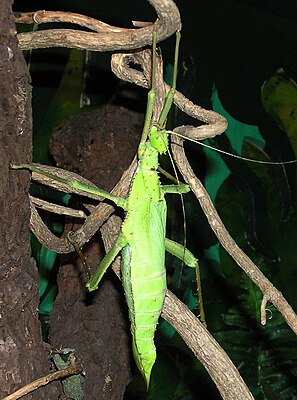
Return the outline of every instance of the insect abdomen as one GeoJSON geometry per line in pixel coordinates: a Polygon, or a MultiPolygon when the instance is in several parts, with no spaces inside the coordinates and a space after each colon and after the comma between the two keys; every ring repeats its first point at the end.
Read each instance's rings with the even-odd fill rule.
{"type": "MultiPolygon", "coordinates": [[[[155,266],[149,265],[145,262],[141,262],[141,265],[137,265],[132,261],[130,265],[127,269],[123,268],[123,282],[125,290],[126,300],[128,305],[133,345],[133,351],[135,360],[140,371],[144,377],[148,388],[150,379],[151,371],[156,359],[156,349],[154,343],[154,337],[157,324],[160,316],[164,301],[166,290],[166,273],[164,265],[161,269],[156,270],[155,266]]],[[[127,257],[127,252],[133,258],[129,244],[123,252],[123,260],[127,257]]]]}

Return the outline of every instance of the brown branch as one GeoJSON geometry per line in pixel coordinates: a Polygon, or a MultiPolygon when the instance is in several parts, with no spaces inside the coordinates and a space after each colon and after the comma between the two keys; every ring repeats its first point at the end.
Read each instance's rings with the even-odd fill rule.
{"type": "MultiPolygon", "coordinates": [[[[206,123],[198,127],[188,126],[179,127],[185,132],[194,140],[201,140],[214,137],[224,132],[227,127],[227,121],[223,116],[211,110],[207,110],[193,103],[182,94],[176,90],[174,94],[173,102],[179,109],[197,120],[206,123]]],[[[112,55],[111,62],[111,69],[118,78],[148,89],[151,87],[151,50],[144,50],[136,53],[117,53],[112,55]],[[142,72],[132,66],[140,64],[142,72]]],[[[163,79],[163,66],[161,57],[158,57],[157,72],[156,74],[158,95],[156,95],[156,99],[160,104],[155,106],[160,111],[162,108],[165,95],[169,92],[170,86],[165,83],[163,79]]],[[[157,120],[156,116],[154,119],[157,120]]]]}
{"type": "Polygon", "coordinates": [[[128,31],[128,28],[121,28],[110,25],[93,18],[83,15],[75,13],[58,11],[52,11],[41,10],[34,12],[15,12],[14,14],[16,23],[34,24],[53,23],[68,23],[78,25],[89,29],[92,31],[100,33],[111,32],[121,32],[128,31]]]}
{"type": "MultiPolygon", "coordinates": [[[[265,276],[246,254],[242,251],[230,235],[219,216],[208,194],[200,181],[195,175],[186,157],[183,146],[183,140],[179,137],[173,134],[172,139],[172,149],[174,158],[183,177],[189,185],[197,198],[201,206],[203,211],[207,218],[210,226],[216,235],[221,244],[234,260],[245,272],[251,279],[261,290],[266,299],[273,303],[283,316],[290,327],[297,335],[297,317],[292,308],[282,295],[265,276]]],[[[176,128],[177,133],[182,133],[180,129],[176,128]]]]}
{"type": "Polygon", "coordinates": [[[239,372],[232,362],[229,357],[195,315],[189,310],[187,306],[178,299],[174,294],[167,290],[164,306],[161,314],[164,319],[172,325],[195,355],[205,367],[220,393],[223,399],[228,400],[245,400],[254,399],[248,388],[242,378],[239,372]]]}
{"type": "Polygon", "coordinates": [[[76,218],[86,218],[86,214],[82,210],[78,210],[48,202],[44,200],[29,195],[29,197],[33,205],[43,210],[61,215],[64,215],[76,218]]]}
{"type": "MultiPolygon", "coordinates": [[[[70,29],[52,29],[23,33],[18,34],[19,45],[22,50],[27,50],[39,48],[60,47],[64,47],[95,51],[104,51],[127,50],[140,48],[152,43],[152,33],[154,28],[157,33],[157,40],[161,41],[172,35],[175,31],[180,30],[181,26],[179,11],[175,4],[172,0],[148,0],[155,9],[158,18],[153,25],[137,29],[128,29],[124,30],[119,28],[117,32],[109,26],[101,23],[96,23],[90,19],[85,21],[83,15],[79,24],[87,24],[89,29],[96,30],[100,29],[100,33],[96,32],[88,32],[70,29]]],[[[36,22],[42,21],[42,10],[32,14],[36,22]]],[[[79,22],[79,17],[71,15],[69,17],[74,24],[79,22]]]]}
{"type": "Polygon", "coordinates": [[[65,378],[69,376],[81,374],[83,370],[82,366],[78,365],[79,366],[75,365],[68,368],[54,372],[38,379],[24,386],[12,394],[2,399],[3,400],[16,400],[32,392],[41,387],[46,385],[52,381],[65,378]]]}
{"type": "MultiPolygon", "coordinates": [[[[58,254],[69,253],[74,251],[73,245],[65,238],[60,238],[53,234],[44,223],[31,200],[30,205],[31,210],[30,225],[31,230],[41,244],[58,254]]],[[[60,181],[59,178],[79,181],[83,183],[95,186],[89,181],[77,174],[54,167],[43,165],[39,167],[44,171],[57,177],[57,180],[52,179],[40,173],[36,172],[32,172],[32,179],[38,182],[66,193],[73,193],[99,200],[99,196],[89,194],[77,189],[70,190],[69,186],[60,181]]],[[[100,203],[85,220],[83,224],[73,235],[73,239],[81,247],[93,237],[103,223],[107,220],[114,210],[112,206],[106,203],[100,203]]],[[[136,157],[128,169],[124,173],[118,183],[110,193],[120,197],[125,197],[128,191],[129,186],[136,167],[136,157]]]]}

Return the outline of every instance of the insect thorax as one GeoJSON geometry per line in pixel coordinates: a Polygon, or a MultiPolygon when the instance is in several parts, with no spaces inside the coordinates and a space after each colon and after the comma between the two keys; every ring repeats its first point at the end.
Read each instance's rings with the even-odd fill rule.
{"type": "Polygon", "coordinates": [[[151,170],[157,170],[158,166],[158,156],[159,154],[157,150],[151,145],[150,141],[145,142],[147,143],[141,144],[139,145],[138,154],[139,160],[141,167],[141,168],[151,170]]]}

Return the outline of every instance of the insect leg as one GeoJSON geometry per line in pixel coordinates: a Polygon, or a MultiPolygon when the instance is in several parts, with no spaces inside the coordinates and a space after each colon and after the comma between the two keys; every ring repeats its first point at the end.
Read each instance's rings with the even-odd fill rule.
{"type": "Polygon", "coordinates": [[[118,206],[124,209],[126,208],[126,200],[120,197],[115,196],[112,194],[99,188],[94,185],[84,183],[75,178],[75,174],[71,173],[71,177],[62,176],[65,172],[64,170],[54,167],[38,164],[23,164],[19,165],[11,165],[11,169],[26,169],[30,170],[33,174],[32,179],[42,183],[48,186],[56,188],[62,191],[64,191],[53,184],[57,181],[59,184],[64,186],[65,190],[68,190],[68,193],[76,193],[87,196],[87,194],[93,195],[111,200],[118,206]],[[48,178],[44,181],[42,177],[48,178]],[[81,191],[83,193],[78,193],[77,191],[81,191]]]}
{"type": "Polygon", "coordinates": [[[99,283],[107,269],[111,264],[120,251],[124,248],[127,243],[126,239],[122,233],[120,233],[116,241],[109,251],[107,253],[101,262],[99,266],[91,278],[87,283],[86,286],[89,291],[92,291],[97,289],[99,283]]]}
{"type": "Polygon", "coordinates": [[[173,255],[180,259],[181,260],[188,266],[192,268],[196,268],[198,265],[198,261],[192,253],[182,245],[178,243],[167,238],[165,240],[165,249],[173,255]]]}
{"type": "Polygon", "coordinates": [[[186,184],[181,184],[177,185],[162,185],[162,189],[163,193],[180,194],[186,193],[190,192],[190,189],[188,185],[186,184]]]}
{"type": "Polygon", "coordinates": [[[188,267],[195,268],[197,288],[197,292],[199,311],[200,318],[201,322],[205,323],[205,315],[203,306],[203,302],[201,284],[200,273],[200,269],[198,261],[191,252],[182,245],[178,243],[166,238],[165,241],[165,249],[185,263],[188,267]]]}

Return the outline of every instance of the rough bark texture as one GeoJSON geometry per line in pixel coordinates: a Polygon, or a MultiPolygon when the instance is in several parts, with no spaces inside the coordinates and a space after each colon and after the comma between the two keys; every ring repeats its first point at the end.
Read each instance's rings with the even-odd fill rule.
{"type": "MultiPolygon", "coordinates": [[[[11,163],[31,162],[31,91],[28,72],[21,52],[18,47],[13,17],[11,10],[12,0],[1,0],[0,5],[0,166],[1,170],[0,177],[0,246],[1,250],[0,269],[0,399],[35,379],[49,373],[49,364],[46,352],[41,339],[41,335],[37,312],[38,303],[37,276],[37,269],[30,256],[29,229],[29,207],[27,191],[29,186],[29,174],[25,172],[16,172],[9,169],[11,163]]],[[[59,392],[55,383],[28,396],[27,399],[59,399],[59,392]]]]}
{"type": "MultiPolygon", "coordinates": [[[[100,284],[99,290],[87,296],[85,286],[86,280],[84,271],[74,252],[71,260],[67,259],[65,265],[60,268],[58,281],[59,291],[51,318],[50,340],[52,345],[59,347],[70,347],[75,349],[83,364],[86,374],[84,389],[86,399],[121,399],[131,378],[130,366],[131,364],[129,324],[122,287],[112,273],[107,273],[100,284]]],[[[119,179],[122,173],[128,166],[136,153],[143,122],[143,116],[120,107],[106,105],[100,109],[67,119],[58,130],[54,133],[51,144],[51,152],[55,159],[58,166],[78,173],[95,183],[99,187],[109,191],[119,179]]],[[[97,267],[102,256],[99,243],[99,237],[92,239],[83,250],[93,271],[97,267]]],[[[72,221],[66,226],[67,231],[78,229],[79,225],[72,221]]]]}

